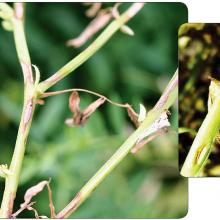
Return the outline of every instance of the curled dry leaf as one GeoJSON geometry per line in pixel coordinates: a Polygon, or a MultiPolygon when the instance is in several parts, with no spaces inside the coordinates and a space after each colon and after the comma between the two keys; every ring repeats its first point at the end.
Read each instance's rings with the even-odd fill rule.
{"type": "Polygon", "coordinates": [[[130,105],[128,105],[127,109],[128,115],[133,123],[134,123],[137,128],[139,126],[138,115],[130,105]]]}
{"type": "MultiPolygon", "coordinates": [[[[122,3],[117,3],[111,8],[105,9],[101,9],[102,4],[100,3],[92,3],[88,5],[93,5],[88,10],[86,14],[89,17],[94,17],[94,18],[82,32],[79,36],[68,41],[66,42],[67,46],[72,46],[76,48],[80,47],[84,44],[93,36],[99,31],[105,27],[113,18],[118,19],[120,16],[118,9],[118,8],[121,4],[122,3]]],[[[124,33],[129,35],[132,36],[134,35],[134,31],[129,27],[125,25],[123,25],[120,30],[124,33]]]]}
{"type": "Polygon", "coordinates": [[[83,125],[88,119],[95,110],[106,101],[106,97],[102,97],[92,103],[86,108],[82,111],[80,109],[80,98],[78,94],[78,92],[74,91],[73,92],[70,96],[69,101],[69,106],[70,110],[73,114],[73,117],[65,120],[65,123],[69,126],[71,127],[75,125],[83,125]]]}
{"type": "Polygon", "coordinates": [[[35,196],[44,189],[44,188],[48,183],[48,181],[41,181],[41,182],[34,186],[28,189],[25,194],[24,199],[25,202],[21,205],[21,207],[26,204],[29,204],[32,198],[35,196]]]}
{"type": "Polygon", "coordinates": [[[89,105],[83,112],[83,116],[82,121],[86,121],[93,112],[106,101],[106,98],[102,97],[104,98],[100,98],[94,102],[89,105]]]}
{"type": "Polygon", "coordinates": [[[51,218],[56,218],[55,206],[54,206],[53,202],[52,191],[50,187],[49,181],[47,185],[48,191],[49,200],[49,204],[51,216],[51,218]]]}
{"type": "Polygon", "coordinates": [[[67,42],[67,46],[72,46],[76,48],[80,47],[81,46],[87,42],[91,37],[103,28],[108,24],[112,17],[112,14],[109,12],[105,10],[103,10],[98,13],[98,14],[89,24],[79,36],[75,38],[68,41],[67,42]]]}
{"type": "Polygon", "coordinates": [[[36,202],[31,202],[32,198],[42,191],[45,187],[46,186],[47,186],[49,195],[49,205],[51,213],[51,218],[55,218],[56,217],[55,210],[52,199],[52,192],[49,185],[49,181],[42,181],[36,185],[32,187],[27,190],[24,196],[24,204],[23,202],[20,206],[20,209],[13,214],[12,213],[12,218],[14,218],[18,215],[24,210],[26,209],[32,211],[34,211],[36,219],[37,218],[41,218],[42,217],[38,215],[37,210],[32,207],[32,205],[36,202]]]}
{"type": "Polygon", "coordinates": [[[69,98],[69,108],[72,113],[77,114],[79,111],[80,113],[80,108],[79,106],[80,102],[80,98],[77,91],[73,91],[69,98]]]}
{"type": "Polygon", "coordinates": [[[37,210],[32,207],[33,204],[35,204],[35,202],[31,202],[29,205],[28,203],[27,210],[32,211],[34,212],[36,220],[37,219],[41,218],[40,217],[38,214],[37,210]]]}
{"type": "Polygon", "coordinates": [[[145,118],[147,113],[146,114],[146,109],[141,103],[140,105],[140,109],[139,114],[136,113],[133,108],[129,105],[127,107],[127,111],[130,118],[137,128],[142,122],[143,122],[145,118]]]}

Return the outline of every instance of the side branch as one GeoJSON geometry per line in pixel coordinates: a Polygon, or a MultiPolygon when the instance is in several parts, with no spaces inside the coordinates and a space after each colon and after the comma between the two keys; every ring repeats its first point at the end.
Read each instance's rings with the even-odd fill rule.
{"type": "Polygon", "coordinates": [[[147,115],[144,121],[140,126],[121,146],[112,156],[98,171],[83,187],[76,195],[70,203],[62,210],[58,213],[57,218],[66,218],[72,214],[91,194],[95,189],[128,154],[134,146],[154,122],[156,119],[174,103],[177,97],[178,87],[178,77],[177,70],[161,97],[156,105],[147,115]],[[157,107],[159,102],[161,108],[157,107]]]}
{"type": "Polygon", "coordinates": [[[108,25],[107,27],[93,43],[87,48],[77,56],[60,69],[53,75],[46,80],[40,83],[38,89],[41,94],[58,82],[69,74],[77,68],[83,63],[87,60],[102,47],[117,30],[118,30],[127,22],[137,13],[139,12],[144,5],[144,3],[133,3],[130,8],[115,20],[108,25]]]}

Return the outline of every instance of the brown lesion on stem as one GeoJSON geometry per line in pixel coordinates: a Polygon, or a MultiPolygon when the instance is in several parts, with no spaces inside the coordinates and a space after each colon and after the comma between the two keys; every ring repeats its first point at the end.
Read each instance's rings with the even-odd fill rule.
{"type": "Polygon", "coordinates": [[[157,138],[167,133],[168,132],[168,128],[166,127],[164,127],[153,134],[146,139],[143,140],[138,143],[131,149],[131,153],[135,154],[141,150],[145,145],[157,138]]]}
{"type": "Polygon", "coordinates": [[[170,95],[175,88],[176,87],[178,86],[178,75],[175,76],[175,77],[167,87],[164,92],[162,96],[160,98],[156,104],[154,108],[154,110],[160,109],[164,106],[164,102],[165,104],[169,98],[170,95]]]}
{"type": "Polygon", "coordinates": [[[43,82],[51,83],[55,83],[62,79],[62,76],[60,72],[59,71],[57,72],[50,77],[43,82]]]}
{"type": "Polygon", "coordinates": [[[21,63],[22,70],[24,78],[24,79],[25,84],[29,84],[28,83],[32,84],[34,83],[32,71],[32,66],[26,63],[21,61],[20,63],[21,63]]]}
{"type": "Polygon", "coordinates": [[[33,98],[30,98],[25,107],[23,121],[24,126],[24,130],[25,130],[30,120],[33,113],[33,98]]]}
{"type": "Polygon", "coordinates": [[[80,192],[76,194],[76,195],[70,203],[62,210],[57,214],[56,218],[59,218],[60,219],[68,217],[72,212],[73,211],[77,208],[81,201],[81,194],[80,192]]]}
{"type": "Polygon", "coordinates": [[[112,17],[112,13],[111,12],[106,10],[103,10],[99,12],[96,18],[94,18],[91,22],[85,29],[78,37],[67,41],[66,45],[68,46],[72,46],[76,48],[80,47],[81,46],[96,33],[103,28],[108,24],[112,17]]]}
{"type": "Polygon", "coordinates": [[[8,211],[7,209],[8,213],[7,216],[11,217],[12,213],[13,213],[13,209],[15,197],[15,193],[11,192],[10,194],[10,198],[8,206],[8,211]]]}

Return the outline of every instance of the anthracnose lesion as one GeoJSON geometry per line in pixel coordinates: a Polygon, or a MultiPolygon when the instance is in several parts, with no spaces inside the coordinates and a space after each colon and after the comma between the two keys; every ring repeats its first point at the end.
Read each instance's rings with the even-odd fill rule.
{"type": "Polygon", "coordinates": [[[220,129],[216,137],[215,142],[216,144],[220,144],[220,129]]]}
{"type": "Polygon", "coordinates": [[[24,124],[24,131],[26,128],[26,126],[30,120],[33,112],[33,99],[31,99],[33,98],[29,99],[25,107],[24,114],[23,122],[24,124]]]}
{"type": "Polygon", "coordinates": [[[205,144],[198,148],[195,154],[194,159],[193,161],[194,165],[199,165],[201,162],[203,158],[208,152],[210,149],[211,143],[209,144],[205,144]]]}

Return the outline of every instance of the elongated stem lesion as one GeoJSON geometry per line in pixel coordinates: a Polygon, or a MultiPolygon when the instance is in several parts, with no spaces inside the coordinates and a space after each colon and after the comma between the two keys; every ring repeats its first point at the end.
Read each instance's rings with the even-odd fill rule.
{"type": "Polygon", "coordinates": [[[9,170],[10,175],[5,175],[5,188],[0,211],[0,218],[10,218],[13,210],[14,199],[15,199],[21,171],[28,135],[30,130],[33,117],[38,97],[39,97],[52,86],[57,83],[73,71],[87,60],[105,44],[115,32],[119,30],[123,25],[139,12],[139,11],[144,5],[144,3],[133,3],[130,8],[109,25],[89,47],[65,65],[53,75],[39,84],[39,71],[34,80],[31,61],[26,40],[24,28],[24,3],[14,3],[14,9],[5,3],[0,3],[0,18],[2,18],[4,26],[6,30],[13,31],[16,48],[24,79],[24,101],[22,113],[14,151],[9,170]]]}
{"type": "Polygon", "coordinates": [[[126,140],[112,156],[97,172],[83,187],[76,195],[70,203],[62,210],[57,214],[57,218],[65,218],[69,216],[89,197],[94,190],[111,172],[127,155],[132,149],[134,147],[138,140],[142,135],[163,112],[167,111],[170,107],[175,101],[177,97],[178,93],[178,75],[177,70],[176,72],[170,81],[167,87],[164,91],[159,100],[151,111],[149,111],[145,119],[135,132],[126,140]]]}
{"type": "Polygon", "coordinates": [[[211,152],[214,141],[219,131],[220,127],[220,95],[219,97],[220,91],[220,83],[216,80],[212,79],[209,89],[209,105],[208,112],[195,138],[188,154],[182,167],[181,171],[181,175],[188,177],[194,176],[198,176],[206,163],[210,153],[211,152]]]}
{"type": "Polygon", "coordinates": [[[23,3],[15,3],[14,8],[14,16],[10,19],[11,23],[17,52],[20,64],[21,65],[24,79],[24,101],[22,113],[14,151],[10,166],[9,168],[10,174],[6,176],[5,181],[5,188],[2,201],[1,207],[0,218],[8,218],[11,216],[13,209],[13,205],[16,194],[17,189],[24,156],[27,139],[30,129],[34,111],[36,102],[32,70],[30,57],[26,41],[23,21],[24,13],[23,3]]]}

